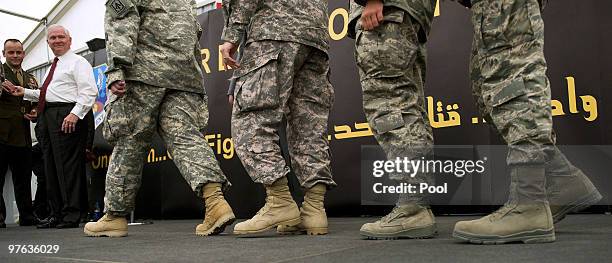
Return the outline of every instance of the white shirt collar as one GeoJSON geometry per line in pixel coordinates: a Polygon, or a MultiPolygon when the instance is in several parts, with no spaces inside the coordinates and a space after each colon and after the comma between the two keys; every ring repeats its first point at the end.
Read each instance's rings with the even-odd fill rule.
{"type": "Polygon", "coordinates": [[[69,49],[66,53],[60,56],[57,56],[58,60],[59,61],[65,58],[73,53],[71,49],[69,49]]]}

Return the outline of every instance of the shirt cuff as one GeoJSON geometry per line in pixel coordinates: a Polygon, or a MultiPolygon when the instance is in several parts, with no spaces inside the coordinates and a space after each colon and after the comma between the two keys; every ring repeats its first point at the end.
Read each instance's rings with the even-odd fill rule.
{"type": "Polygon", "coordinates": [[[116,81],[126,80],[125,79],[125,75],[123,70],[121,69],[113,69],[115,70],[108,71],[106,72],[107,82],[107,87],[109,87],[116,81]]]}
{"type": "Polygon", "coordinates": [[[77,103],[73,108],[71,111],[71,113],[75,115],[80,119],[82,120],[87,113],[90,109],[89,107],[86,107],[77,103]]]}
{"type": "Polygon", "coordinates": [[[38,102],[38,101],[40,94],[40,90],[26,89],[24,89],[24,99],[30,101],[34,102],[38,102]]]}

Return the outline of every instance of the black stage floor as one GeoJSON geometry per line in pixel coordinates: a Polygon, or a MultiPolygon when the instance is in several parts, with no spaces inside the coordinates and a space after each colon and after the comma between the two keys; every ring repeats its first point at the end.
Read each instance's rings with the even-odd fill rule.
{"type": "MultiPolygon", "coordinates": [[[[387,240],[377,241],[361,239],[358,232],[361,225],[376,218],[330,218],[330,234],[323,236],[277,236],[272,232],[260,237],[242,238],[227,234],[214,237],[196,237],[193,232],[198,220],[159,220],[147,225],[130,226],[128,238],[89,238],[82,235],[82,229],[40,230],[33,227],[18,227],[10,224],[7,229],[0,229],[0,262],[314,262],[492,262],[612,262],[612,215],[571,215],[556,226],[556,243],[528,245],[520,244],[494,245],[474,245],[461,243],[450,237],[455,221],[476,218],[452,216],[437,217],[439,234],[437,238],[424,240],[387,240]],[[9,245],[59,245],[59,252],[51,254],[9,254],[9,245]]],[[[230,233],[233,227],[229,227],[225,232],[230,233]]]]}

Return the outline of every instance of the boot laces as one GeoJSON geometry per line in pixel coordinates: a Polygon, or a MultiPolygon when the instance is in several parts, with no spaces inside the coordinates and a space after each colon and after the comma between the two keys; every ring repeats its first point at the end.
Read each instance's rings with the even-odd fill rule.
{"type": "Polygon", "coordinates": [[[399,206],[395,206],[392,211],[388,214],[384,216],[379,220],[382,222],[389,222],[396,218],[401,216],[402,214],[403,216],[403,210],[402,212],[399,206]]]}
{"type": "Polygon", "coordinates": [[[266,198],[264,206],[255,214],[258,215],[262,215],[268,211],[269,211],[269,207],[272,203],[272,197],[271,195],[267,195],[266,198]]]}
{"type": "Polygon", "coordinates": [[[514,209],[514,206],[507,204],[505,204],[505,205],[501,207],[492,213],[491,212],[490,219],[492,220],[496,220],[501,218],[510,212],[514,209]]]}

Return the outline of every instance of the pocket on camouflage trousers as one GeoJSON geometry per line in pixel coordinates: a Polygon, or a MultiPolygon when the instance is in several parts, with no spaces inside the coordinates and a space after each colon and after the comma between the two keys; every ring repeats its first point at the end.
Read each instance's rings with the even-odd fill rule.
{"type": "Polygon", "coordinates": [[[511,48],[517,44],[523,43],[534,38],[533,27],[536,11],[539,13],[539,10],[531,10],[534,8],[539,9],[539,7],[532,6],[534,0],[493,0],[495,1],[485,2],[476,6],[474,12],[481,15],[475,15],[473,23],[478,27],[483,46],[487,50],[495,52],[511,48]]]}
{"type": "Polygon", "coordinates": [[[378,134],[383,134],[390,131],[403,127],[405,123],[403,118],[401,112],[397,111],[394,111],[387,114],[380,116],[373,120],[374,126],[378,134]]]}
{"type": "Polygon", "coordinates": [[[237,86],[235,98],[238,108],[242,112],[267,109],[276,108],[279,104],[279,89],[277,80],[278,66],[278,61],[281,50],[278,49],[242,62],[240,68],[234,73],[234,77],[238,79],[236,86],[237,86]]]}
{"type": "Polygon", "coordinates": [[[418,39],[410,17],[406,12],[400,9],[391,9],[391,11],[385,13],[383,23],[373,30],[369,31],[359,30],[356,41],[356,56],[357,64],[365,74],[361,79],[388,77],[398,77],[403,75],[406,69],[412,66],[416,58],[417,46],[418,39]]]}
{"type": "Polygon", "coordinates": [[[109,102],[105,107],[106,114],[103,127],[103,137],[109,144],[113,145],[122,135],[127,133],[130,129],[129,125],[130,119],[125,111],[124,103],[121,103],[121,99],[115,95],[113,95],[109,98],[109,102]]]}

